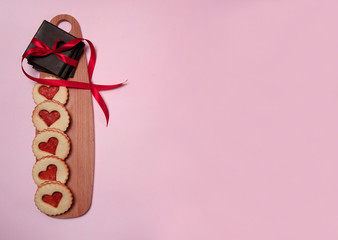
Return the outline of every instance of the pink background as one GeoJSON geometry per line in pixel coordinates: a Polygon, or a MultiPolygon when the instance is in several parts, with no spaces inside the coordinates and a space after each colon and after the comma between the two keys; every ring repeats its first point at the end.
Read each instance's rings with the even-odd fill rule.
{"type": "Polygon", "coordinates": [[[5,1],[0,2],[1,56],[1,135],[0,156],[1,162],[0,239],[74,239],[153,240],[206,240],[253,240],[318,239],[333,240],[338,238],[338,35],[338,2],[334,0],[284,0],[170,1],[44,1],[5,1]],[[36,188],[31,176],[31,170],[35,160],[31,150],[34,128],[31,122],[31,114],[34,107],[31,92],[34,83],[23,75],[20,69],[20,57],[42,21],[61,13],[71,14],[80,22],[84,37],[90,39],[96,46],[98,59],[93,81],[102,84],[116,83],[128,79],[127,87],[102,93],[111,113],[110,125],[106,128],[104,115],[94,102],[95,118],[96,156],[94,192],[91,209],[84,217],[68,220],[60,220],[47,217],[38,211],[33,200],[36,188]]]}

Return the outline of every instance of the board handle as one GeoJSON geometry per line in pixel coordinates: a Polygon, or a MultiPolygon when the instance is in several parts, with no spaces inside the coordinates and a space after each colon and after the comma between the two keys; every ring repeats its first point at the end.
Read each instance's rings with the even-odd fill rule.
{"type": "Polygon", "coordinates": [[[71,28],[69,32],[72,35],[79,38],[82,38],[82,35],[80,26],[78,22],[73,16],[66,14],[61,14],[54,17],[50,20],[50,23],[55,24],[53,25],[57,26],[62,22],[66,21],[70,23],[71,24],[71,28]]]}

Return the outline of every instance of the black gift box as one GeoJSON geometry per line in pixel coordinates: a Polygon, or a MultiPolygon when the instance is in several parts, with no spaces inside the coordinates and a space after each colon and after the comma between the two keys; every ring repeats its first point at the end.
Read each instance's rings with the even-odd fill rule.
{"type": "MultiPolygon", "coordinates": [[[[53,54],[48,54],[50,55],[39,57],[41,56],[35,56],[29,55],[26,57],[29,64],[33,66],[33,68],[39,71],[44,72],[50,73],[65,79],[69,77],[73,77],[75,72],[75,67],[67,64],[58,58],[53,54]]],[[[68,33],[54,25],[45,20],[44,20],[34,37],[38,39],[47,45],[51,50],[55,41],[60,39],[65,42],[59,42],[57,46],[59,48],[65,43],[75,38],[74,36],[68,33]]],[[[68,50],[59,53],[61,53],[65,55],[78,61],[83,51],[85,44],[82,42],[80,42],[72,48],[68,50]]],[[[26,51],[30,49],[36,47],[30,43],[26,51]]]]}

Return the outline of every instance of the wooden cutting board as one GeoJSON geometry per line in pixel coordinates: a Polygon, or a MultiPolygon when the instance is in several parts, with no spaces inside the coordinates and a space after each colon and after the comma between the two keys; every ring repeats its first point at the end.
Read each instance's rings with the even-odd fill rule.
{"type": "MultiPolygon", "coordinates": [[[[68,135],[71,141],[71,150],[69,155],[65,161],[69,165],[70,175],[66,184],[72,192],[74,197],[73,204],[69,211],[54,218],[72,218],[80,216],[86,213],[89,209],[91,205],[94,173],[94,126],[92,100],[91,92],[87,90],[68,88],[69,92],[69,98],[67,103],[65,106],[70,114],[71,122],[69,127],[65,133],[68,135]]],[[[62,14],[54,17],[50,22],[56,26],[64,21],[68,21],[71,25],[71,29],[69,33],[76,37],[82,38],[81,27],[75,18],[69,15],[62,14]]],[[[78,65],[73,78],[69,78],[69,80],[81,82],[89,83],[89,79],[87,65],[86,55],[84,52],[79,60],[78,65]]],[[[42,78],[53,75],[41,72],[39,77],[42,78]]]]}

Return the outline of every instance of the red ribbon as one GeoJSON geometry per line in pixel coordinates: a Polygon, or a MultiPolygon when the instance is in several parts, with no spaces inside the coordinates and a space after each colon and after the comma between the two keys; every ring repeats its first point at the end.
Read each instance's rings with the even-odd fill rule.
{"type": "Polygon", "coordinates": [[[21,65],[22,70],[25,75],[30,79],[42,84],[48,85],[69,87],[73,88],[86,89],[91,90],[92,94],[100,106],[104,113],[106,118],[107,124],[108,126],[109,118],[109,112],[107,107],[104,101],[99,92],[101,90],[107,90],[111,89],[116,88],[124,84],[125,82],[117,84],[111,85],[101,85],[93,84],[91,80],[95,65],[96,61],[96,56],[95,49],[93,45],[89,40],[81,38],[76,38],[66,43],[58,49],[57,47],[57,43],[63,40],[58,40],[54,42],[52,49],[51,49],[45,44],[37,38],[33,38],[31,42],[35,47],[26,51],[22,56],[21,65]],[[89,83],[78,82],[74,81],[64,80],[54,80],[48,79],[36,78],[27,74],[23,67],[22,63],[25,57],[29,55],[36,56],[45,56],[50,54],[54,54],[57,57],[62,61],[76,68],[78,61],[67,56],[59,52],[61,52],[70,49],[81,41],[85,41],[89,44],[91,53],[88,65],[89,83]]]}

